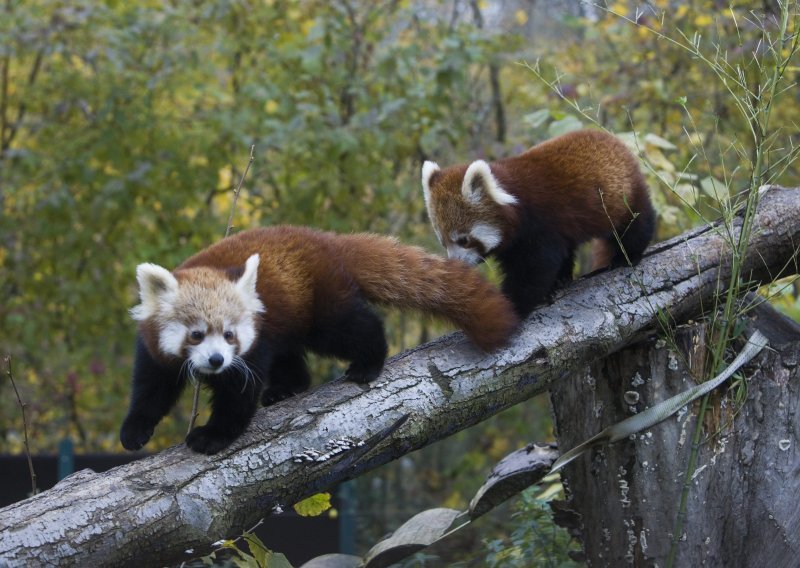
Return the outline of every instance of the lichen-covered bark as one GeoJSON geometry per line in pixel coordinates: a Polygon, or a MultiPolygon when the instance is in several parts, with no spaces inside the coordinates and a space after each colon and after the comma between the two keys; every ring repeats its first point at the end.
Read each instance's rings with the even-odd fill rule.
{"type": "MultiPolygon", "coordinates": [[[[795,537],[800,531],[800,509],[796,506],[800,490],[800,449],[797,444],[800,439],[800,333],[795,329],[789,342],[780,341],[781,334],[770,333],[770,320],[780,317],[765,308],[758,310],[751,325],[767,333],[772,349],[766,350],[741,372],[748,380],[747,397],[737,404],[727,389],[713,395],[704,425],[706,431],[692,478],[683,525],[678,536],[674,566],[796,566],[800,545],[795,537]]],[[[616,444],[595,449],[566,466],[561,474],[568,494],[567,502],[554,504],[561,520],[582,541],[588,566],[665,566],[672,546],[696,420],[697,404],[653,427],[616,444]]],[[[553,389],[551,394],[560,443],[565,447],[572,447],[603,428],[695,385],[692,376],[704,376],[705,327],[697,324],[678,331],[678,351],[672,349],[662,340],[650,339],[594,363],[553,389]]]]}
{"type": "MultiPolygon", "coordinates": [[[[249,430],[230,449],[212,457],[194,454],[181,445],[103,474],[80,472],[46,492],[0,510],[0,565],[147,565],[181,560],[188,548],[200,553],[217,539],[237,533],[271,511],[456,432],[543,391],[571,372],[632,342],[657,325],[659,314],[668,312],[676,321],[700,313],[716,287],[725,285],[730,257],[723,237],[712,226],[657,245],[636,268],[606,272],[575,282],[530,316],[507,349],[489,355],[478,352],[461,334],[454,334],[392,358],[377,381],[365,387],[337,381],[259,412],[249,430]],[[301,457],[308,448],[327,454],[326,444],[338,440],[360,441],[394,424],[406,414],[409,419],[376,448],[346,467],[338,466],[348,450],[316,463],[301,457]]],[[[755,279],[768,280],[794,258],[795,242],[800,242],[800,190],[775,189],[763,196],[746,265],[755,279]]]]}

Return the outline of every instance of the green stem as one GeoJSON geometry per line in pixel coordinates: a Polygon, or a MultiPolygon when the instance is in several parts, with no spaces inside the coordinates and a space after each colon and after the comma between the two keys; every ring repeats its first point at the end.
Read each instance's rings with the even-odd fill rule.
{"type": "MultiPolygon", "coordinates": [[[[767,136],[772,105],[778,84],[782,79],[789,62],[797,47],[796,33],[788,56],[783,59],[782,54],[786,40],[789,16],[789,2],[781,4],[781,18],[780,37],[774,50],[775,64],[770,81],[769,90],[766,100],[760,95],[753,100],[750,112],[743,112],[750,126],[755,148],[755,156],[739,238],[732,245],[732,267],[720,324],[717,319],[711,331],[714,343],[712,351],[712,372],[717,372],[723,364],[725,351],[731,339],[732,323],[739,314],[735,313],[736,301],[741,292],[742,260],[745,256],[750,240],[755,214],[759,199],[759,189],[763,183],[767,136]]],[[[702,400],[698,411],[692,445],[683,484],[680,501],[673,532],[673,537],[666,565],[671,568],[675,565],[678,547],[686,517],[688,498],[692,479],[695,474],[703,432],[703,422],[708,403],[708,394],[702,400]]],[[[747,104],[741,101],[740,108],[747,104]]]]}

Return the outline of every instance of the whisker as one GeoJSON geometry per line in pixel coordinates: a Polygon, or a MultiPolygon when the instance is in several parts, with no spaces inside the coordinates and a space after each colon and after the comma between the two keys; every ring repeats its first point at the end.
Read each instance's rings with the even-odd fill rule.
{"type": "Polygon", "coordinates": [[[239,356],[235,356],[243,360],[248,367],[250,368],[253,373],[260,377],[266,376],[265,375],[265,370],[251,362],[244,361],[244,358],[239,356]]]}
{"type": "Polygon", "coordinates": [[[244,376],[244,384],[241,393],[244,393],[247,388],[249,383],[252,381],[252,386],[255,391],[257,384],[257,378],[244,359],[238,356],[234,356],[232,363],[233,367],[241,371],[244,376]]]}
{"type": "Polygon", "coordinates": [[[188,377],[192,384],[197,384],[198,380],[195,374],[194,363],[188,358],[183,361],[178,376],[179,378],[183,374],[188,377]]]}

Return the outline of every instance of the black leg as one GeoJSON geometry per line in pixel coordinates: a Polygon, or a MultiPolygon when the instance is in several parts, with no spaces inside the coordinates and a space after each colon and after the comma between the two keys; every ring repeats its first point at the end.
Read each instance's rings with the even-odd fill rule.
{"type": "Polygon", "coordinates": [[[556,279],[556,285],[564,285],[573,280],[573,276],[575,261],[575,253],[574,249],[570,248],[566,257],[562,263],[556,279]]]}
{"type": "Polygon", "coordinates": [[[374,312],[367,302],[360,298],[353,298],[347,305],[318,328],[309,342],[310,348],[318,353],[343,359],[351,362],[346,373],[346,379],[363,384],[371,381],[379,375],[383,367],[388,350],[382,321],[374,312]]]}
{"type": "Polygon", "coordinates": [[[194,451],[205,454],[214,454],[227,447],[243,433],[249,424],[257,408],[258,396],[261,389],[260,377],[253,373],[248,373],[238,368],[232,368],[219,375],[211,375],[203,379],[212,391],[211,404],[211,415],[207,423],[192,430],[186,437],[186,445],[194,451]]]}
{"type": "Polygon", "coordinates": [[[261,395],[261,404],[267,406],[307,390],[311,381],[303,351],[293,350],[288,352],[275,356],[268,374],[268,385],[261,395]]]}
{"type": "Polygon", "coordinates": [[[120,438],[123,447],[129,450],[139,450],[151,437],[155,427],[175,404],[186,382],[186,378],[181,372],[180,363],[170,367],[165,367],[154,360],[144,345],[141,337],[137,336],[136,353],[133,376],[131,400],[128,413],[121,427],[120,438]]]}
{"type": "Polygon", "coordinates": [[[644,202],[636,217],[627,226],[619,228],[616,237],[613,235],[607,239],[607,246],[614,252],[610,262],[611,267],[627,266],[631,264],[636,264],[641,258],[644,251],[654,235],[656,218],[655,213],[649,202],[644,202]]]}
{"type": "Polygon", "coordinates": [[[502,291],[511,301],[520,317],[528,316],[535,306],[545,301],[554,289],[560,277],[565,276],[569,263],[571,276],[572,248],[557,234],[537,233],[517,242],[498,257],[504,272],[502,291]]]}

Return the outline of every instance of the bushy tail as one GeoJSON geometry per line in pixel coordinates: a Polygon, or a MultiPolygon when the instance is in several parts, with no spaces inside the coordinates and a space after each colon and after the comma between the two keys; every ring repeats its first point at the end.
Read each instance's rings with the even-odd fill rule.
{"type": "Polygon", "coordinates": [[[379,303],[419,311],[446,319],[463,329],[472,342],[485,351],[491,351],[506,344],[519,321],[511,303],[475,270],[464,263],[430,254],[419,248],[401,244],[396,239],[370,234],[341,235],[342,253],[347,269],[355,278],[367,299],[379,303]]]}

